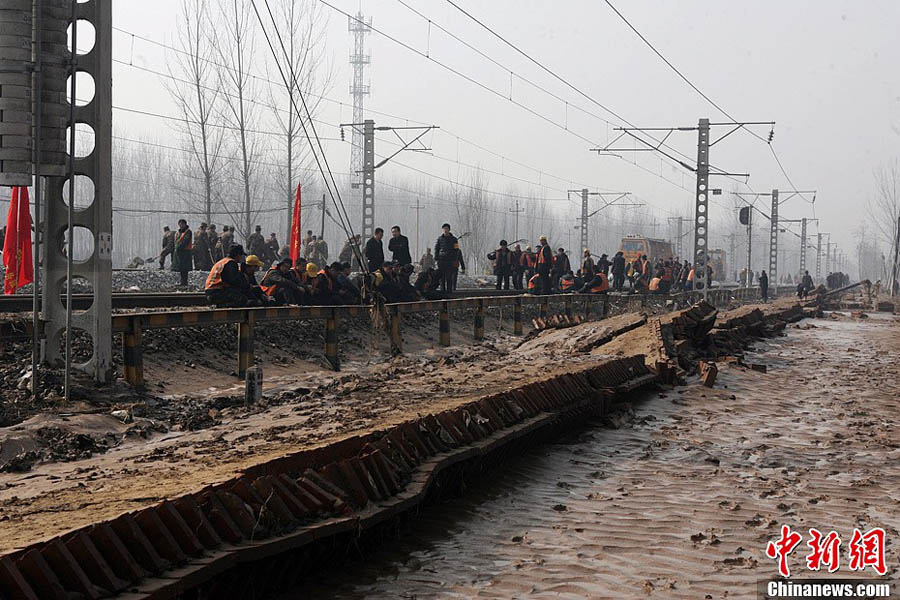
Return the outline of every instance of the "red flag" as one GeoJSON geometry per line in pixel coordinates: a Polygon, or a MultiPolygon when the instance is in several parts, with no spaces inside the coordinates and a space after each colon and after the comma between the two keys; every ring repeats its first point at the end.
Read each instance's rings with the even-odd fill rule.
{"type": "Polygon", "coordinates": [[[300,255],[301,236],[300,238],[301,226],[301,184],[298,184],[297,189],[291,228],[290,243],[290,258],[295,265],[300,255]]]}
{"type": "Polygon", "coordinates": [[[22,287],[34,281],[32,258],[31,221],[28,191],[27,187],[15,187],[12,192],[12,196],[9,208],[6,232],[3,249],[3,260],[6,271],[4,283],[4,294],[14,294],[18,288],[22,287]]]}

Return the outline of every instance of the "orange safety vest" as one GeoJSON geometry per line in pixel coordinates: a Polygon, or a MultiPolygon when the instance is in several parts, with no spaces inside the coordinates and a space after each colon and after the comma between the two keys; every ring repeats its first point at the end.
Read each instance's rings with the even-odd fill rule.
{"type": "Polygon", "coordinates": [[[655,277],[650,280],[649,290],[652,291],[658,291],[659,287],[660,279],[659,277],[655,277]]]}
{"type": "MultiPolygon", "coordinates": [[[[548,246],[541,246],[538,251],[537,258],[537,265],[542,265],[548,262],[546,258],[545,259],[545,254],[544,250],[550,247],[548,246]]],[[[552,253],[549,261],[552,266],[553,260],[552,253]]]]}
{"type": "MultiPolygon", "coordinates": [[[[183,231],[185,232],[179,232],[178,241],[177,239],[176,245],[182,241],[182,240],[186,235],[188,231],[188,230],[183,231]]],[[[192,250],[193,248],[193,244],[189,242],[185,249],[186,250],[192,250]]]]}
{"type": "MultiPolygon", "coordinates": [[[[328,290],[333,292],[333,281],[328,275],[326,270],[322,268],[316,275],[324,275],[328,283],[328,290]]],[[[318,289],[318,279],[317,277],[315,284],[316,289],[318,289]]]]}
{"type": "Polygon", "coordinates": [[[537,285],[537,281],[539,277],[539,275],[534,275],[529,279],[528,284],[528,289],[531,290],[535,290],[537,285]]]}
{"type": "Polygon", "coordinates": [[[523,264],[528,268],[534,268],[536,265],[536,257],[533,253],[527,252],[523,254],[525,263],[523,264]]]}
{"type": "Polygon", "coordinates": [[[264,285],[269,274],[274,271],[278,271],[278,266],[270,268],[265,275],[262,280],[260,287],[266,295],[270,297],[274,296],[276,289],[276,285],[264,285]]]}
{"type": "Polygon", "coordinates": [[[567,278],[560,278],[560,286],[563,291],[568,291],[575,286],[575,280],[567,278]]]}
{"type": "Polygon", "coordinates": [[[688,275],[687,281],[694,281],[695,275],[694,269],[692,267],[688,275]]]}
{"type": "Polygon", "coordinates": [[[217,262],[212,268],[208,275],[205,284],[205,290],[215,289],[219,289],[225,286],[225,283],[222,279],[222,273],[226,265],[230,262],[235,262],[233,258],[229,257],[226,257],[217,262]]]}
{"type": "Polygon", "coordinates": [[[602,273],[596,274],[602,279],[601,284],[592,286],[590,290],[592,294],[593,293],[600,293],[608,290],[609,288],[608,277],[602,273]]]}

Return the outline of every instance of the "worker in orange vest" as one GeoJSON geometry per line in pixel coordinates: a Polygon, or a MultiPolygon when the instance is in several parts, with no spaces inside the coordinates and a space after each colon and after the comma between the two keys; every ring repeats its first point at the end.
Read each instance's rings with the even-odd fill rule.
{"type": "Polygon", "coordinates": [[[241,245],[235,245],[230,248],[228,255],[213,266],[205,282],[205,294],[209,303],[221,308],[240,308],[258,304],[255,300],[248,281],[241,272],[240,265],[245,259],[246,255],[241,245]]]}
{"type": "Polygon", "coordinates": [[[537,251],[536,264],[536,272],[539,277],[537,294],[547,295],[552,293],[552,287],[550,275],[554,260],[552,249],[549,245],[546,235],[542,235],[539,239],[540,244],[537,251]]]}
{"type": "Polygon", "coordinates": [[[580,291],[580,293],[595,294],[607,293],[609,289],[609,284],[608,277],[603,271],[597,271],[590,280],[586,280],[585,284],[580,291]]]}
{"type": "Polygon", "coordinates": [[[283,259],[269,269],[263,277],[260,286],[264,293],[275,300],[280,306],[301,304],[301,300],[303,292],[300,286],[291,275],[292,261],[289,257],[283,259]]]}

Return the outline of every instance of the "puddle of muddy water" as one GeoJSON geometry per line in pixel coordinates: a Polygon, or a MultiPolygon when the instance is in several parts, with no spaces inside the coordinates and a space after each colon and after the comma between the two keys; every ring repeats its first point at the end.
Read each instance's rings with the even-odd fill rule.
{"type": "MultiPolygon", "coordinates": [[[[885,527],[894,539],[887,547],[895,580],[898,540],[900,467],[895,466],[900,440],[891,434],[899,391],[898,322],[875,317],[870,320],[815,320],[809,329],[788,328],[786,337],[760,341],[747,361],[768,364],[767,374],[724,365],[714,390],[691,385],[645,396],[634,404],[634,419],[617,430],[598,426],[523,454],[469,489],[464,498],[428,507],[374,554],[345,564],[281,598],[503,598],[520,597],[613,598],[756,598],[755,582],[777,576],[775,563],[764,556],[765,545],[783,522],[801,531],[812,526],[849,535],[853,527],[885,527]]],[[[803,553],[798,551],[793,567],[803,576],[803,553]]]]}

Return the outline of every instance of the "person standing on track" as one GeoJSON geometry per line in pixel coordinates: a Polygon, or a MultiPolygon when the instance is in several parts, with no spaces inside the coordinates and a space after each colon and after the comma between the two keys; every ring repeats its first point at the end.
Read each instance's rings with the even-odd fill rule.
{"type": "Polygon", "coordinates": [[[581,265],[581,276],[584,281],[588,282],[592,280],[596,269],[590,250],[588,248],[584,248],[583,253],[583,259],[581,265]]]}
{"type": "Polygon", "coordinates": [[[620,292],[622,291],[625,279],[626,267],[626,261],[623,252],[619,251],[616,254],[613,259],[611,269],[613,277],[613,286],[616,292],[620,292]]]}
{"type": "Polygon", "coordinates": [[[208,242],[207,227],[207,223],[201,223],[198,230],[194,236],[193,245],[194,265],[197,270],[204,271],[210,271],[212,264],[207,264],[210,258],[208,242]]]}
{"type": "Polygon", "coordinates": [[[554,255],[552,271],[552,285],[554,289],[559,289],[559,282],[562,276],[569,272],[571,268],[570,262],[563,248],[559,248],[556,257],[554,255]]]}
{"type": "Polygon", "coordinates": [[[494,261],[494,273],[497,277],[496,284],[496,290],[509,290],[510,286],[510,278],[512,274],[512,258],[513,254],[508,248],[508,242],[502,239],[499,244],[500,247],[487,255],[488,259],[494,261]]]}
{"type": "Polygon", "coordinates": [[[172,270],[180,274],[180,286],[185,288],[188,284],[188,273],[193,270],[193,235],[187,224],[186,220],[182,219],[178,223],[179,229],[175,235],[175,239],[172,266],[172,270]]]}
{"type": "Polygon", "coordinates": [[[217,233],[215,224],[210,224],[207,231],[209,255],[210,255],[210,265],[212,265],[225,257],[221,253],[221,247],[219,243],[219,234],[217,233]]]}
{"type": "MultiPolygon", "coordinates": [[[[175,242],[175,232],[171,231],[169,227],[165,226],[163,235],[161,252],[159,256],[159,269],[162,270],[165,268],[165,260],[168,255],[173,255],[175,242]]],[[[173,260],[174,262],[174,255],[173,260]]]]}
{"type": "Polygon", "coordinates": [[[227,226],[223,226],[223,231],[221,237],[220,236],[221,252],[222,258],[228,255],[234,243],[234,234],[233,227],[227,226]]]}
{"type": "Polygon", "coordinates": [[[365,251],[365,257],[368,264],[368,271],[372,273],[381,268],[385,261],[383,244],[382,240],[383,236],[383,229],[379,227],[374,230],[373,237],[366,242],[365,251]]]}
{"type": "Polygon", "coordinates": [[[538,283],[536,291],[539,294],[548,295],[552,293],[552,288],[550,275],[553,264],[553,253],[546,236],[542,235],[539,239],[539,245],[536,258],[536,272],[538,276],[538,283]]]}
{"type": "Polygon", "coordinates": [[[254,255],[258,257],[264,257],[266,250],[266,241],[261,232],[263,228],[259,225],[257,225],[254,232],[247,237],[247,245],[250,255],[254,255]]]}
{"type": "Polygon", "coordinates": [[[434,252],[435,259],[441,274],[441,290],[449,293],[455,291],[457,274],[460,269],[465,273],[465,267],[458,240],[451,232],[450,224],[446,223],[442,225],[442,234],[438,238],[435,245],[434,252]]]}
{"type": "Polygon", "coordinates": [[[768,302],[768,277],[766,271],[761,271],[758,279],[760,290],[760,292],[763,302],[768,302]]]}
{"type": "Polygon", "coordinates": [[[523,253],[520,244],[515,244],[514,248],[511,253],[512,269],[512,281],[514,290],[523,290],[523,283],[524,267],[522,264],[523,253]]]}
{"type": "Polygon", "coordinates": [[[387,247],[392,253],[392,259],[402,267],[412,263],[412,260],[409,248],[409,241],[407,237],[402,235],[400,227],[396,225],[391,228],[392,236],[387,247]]]}

